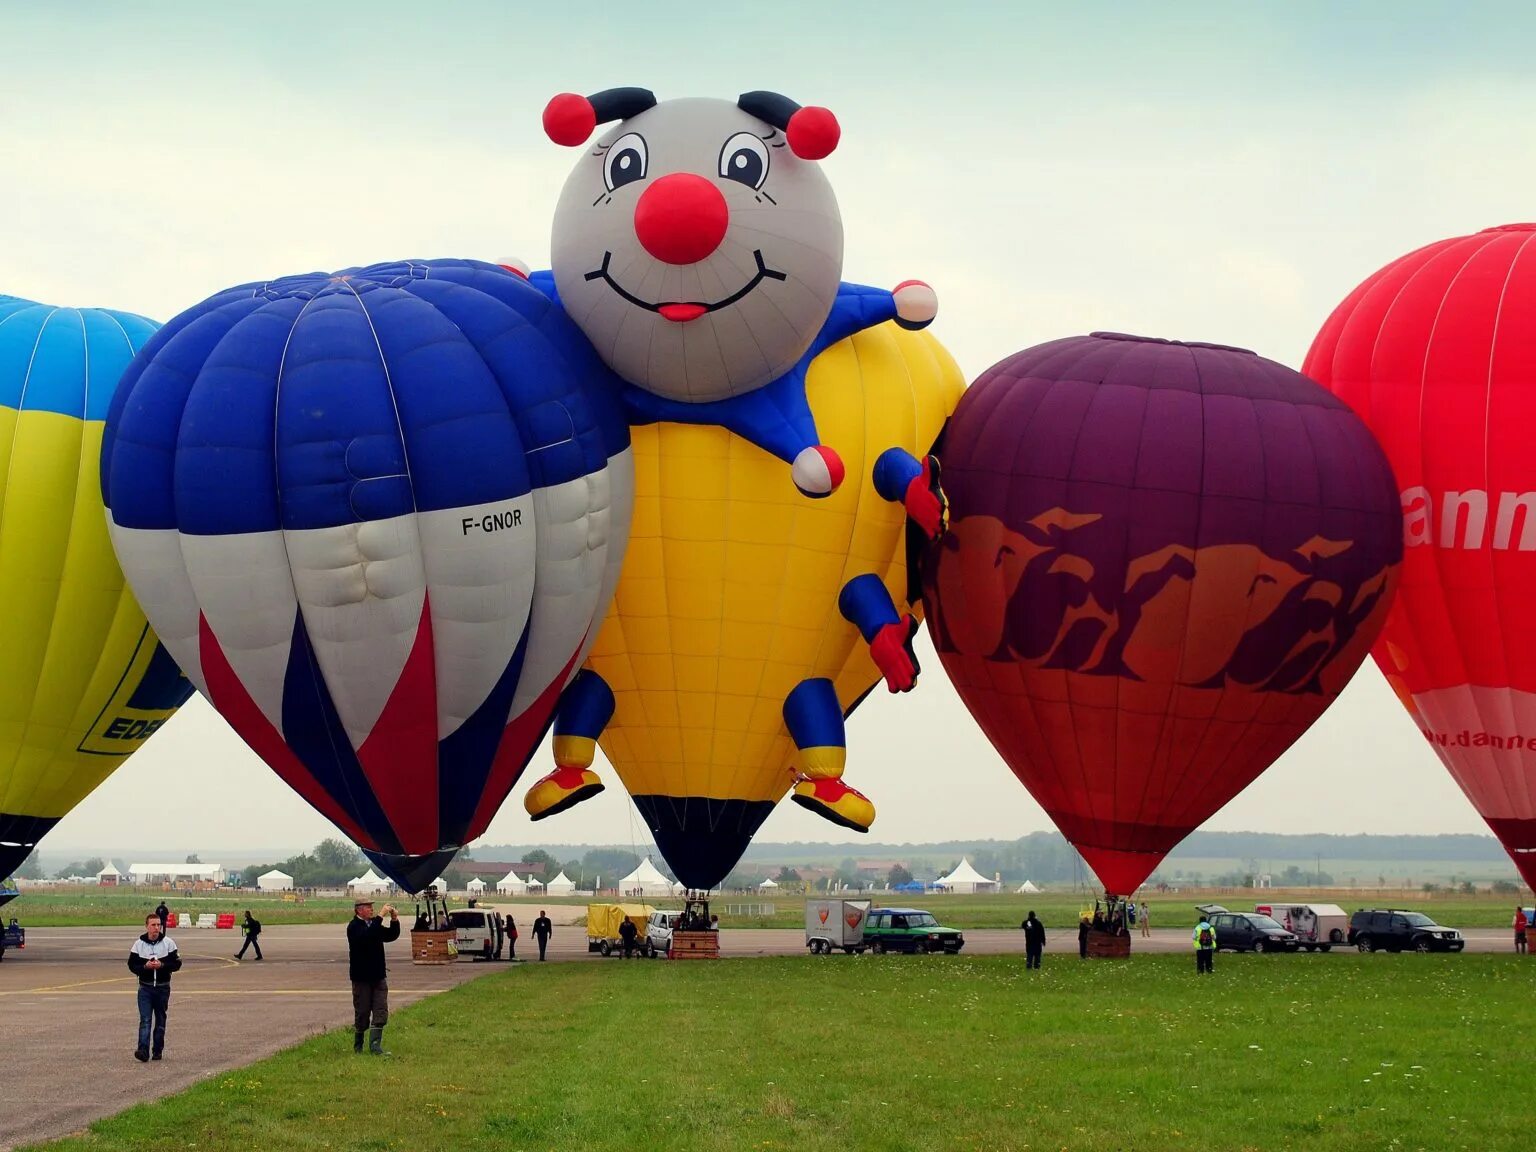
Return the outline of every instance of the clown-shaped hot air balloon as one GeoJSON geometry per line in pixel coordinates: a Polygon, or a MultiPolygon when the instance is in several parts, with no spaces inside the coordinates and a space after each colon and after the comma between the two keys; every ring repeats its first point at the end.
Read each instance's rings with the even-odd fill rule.
{"type": "Polygon", "coordinates": [[[556,722],[556,771],[533,787],[524,801],[536,819],[567,808],[602,788],[590,766],[598,737],[680,879],[697,888],[719,883],[784,792],[839,825],[863,832],[875,817],[872,803],[844,781],[844,716],[883,676],[892,692],[912,688],[917,671],[905,554],[907,516],[929,537],[942,531],[944,508],[935,465],[926,457],[963,384],[949,356],[921,330],[936,314],[933,290],[913,280],[888,291],[842,283],[842,226],[834,194],[818,163],[839,140],[832,113],[757,91],[736,101],[688,99],[658,103],[648,90],[621,89],[551,100],[543,124],[556,143],[585,146],[597,123],[619,121],[588,148],[568,180],[553,221],[553,269],[532,279],[564,305],[605,361],[626,381],[637,464],[636,525],[613,613],[556,722]]]}
{"type": "Polygon", "coordinates": [[[136,360],[113,408],[102,461],[113,543],[149,614],[189,677],[269,766],[411,891],[436,877],[446,857],[483,831],[544,734],[561,690],[575,673],[612,594],[628,526],[632,480],[627,433],[611,376],[562,312],[520,278],[490,264],[429,260],[294,277],[227,290],[171,321],[136,360]]]}
{"type": "Polygon", "coordinates": [[[1356,410],[1379,439],[1397,475],[1405,550],[1402,587],[1373,655],[1397,694],[1451,774],[1514,860],[1528,884],[1536,884],[1536,508],[1536,244],[1536,224],[1520,224],[1440,241],[1406,255],[1367,279],[1333,312],[1308,354],[1303,368],[1356,410]]]}
{"type": "Polygon", "coordinates": [[[9,874],[42,836],[160,727],[193,690],[149,628],[114,559],[102,511],[97,463],[106,412],[124,369],[157,327],[144,317],[109,310],[56,308],[0,295],[0,604],[5,615],[0,648],[0,879],[9,874]]]}
{"type": "Polygon", "coordinates": [[[965,393],[940,451],[953,516],[949,534],[931,554],[925,591],[931,635],[958,692],[1011,768],[1114,895],[1131,894],[1175,845],[1251,782],[1307,729],[1338,695],[1364,658],[1387,613],[1402,553],[1391,469],[1365,426],[1344,404],[1292,370],[1243,350],[1099,333],[1027,349],[990,369],[965,393]]]}

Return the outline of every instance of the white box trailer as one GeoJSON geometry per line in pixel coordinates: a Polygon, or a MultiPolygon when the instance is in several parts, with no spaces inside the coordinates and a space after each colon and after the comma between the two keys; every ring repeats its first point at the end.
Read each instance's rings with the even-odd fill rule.
{"type": "Polygon", "coordinates": [[[812,953],[829,954],[835,949],[847,953],[862,953],[864,949],[864,928],[871,904],[870,900],[808,899],[805,912],[806,945],[812,953]]]}
{"type": "Polygon", "coordinates": [[[1350,917],[1340,906],[1328,904],[1290,904],[1274,903],[1255,905],[1256,913],[1268,915],[1298,937],[1303,948],[1308,951],[1318,950],[1326,952],[1335,944],[1343,945],[1346,941],[1350,917]]]}

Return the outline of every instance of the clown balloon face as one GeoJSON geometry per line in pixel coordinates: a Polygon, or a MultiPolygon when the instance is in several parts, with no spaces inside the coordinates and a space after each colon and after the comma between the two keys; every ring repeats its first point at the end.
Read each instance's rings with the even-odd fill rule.
{"type": "Polygon", "coordinates": [[[784,374],[806,353],[832,308],[842,272],[843,232],[835,195],[816,161],[836,146],[837,122],[824,109],[800,108],[770,93],[751,93],[737,102],[696,98],[659,103],[644,90],[618,89],[595,97],[557,96],[545,112],[545,130],[560,144],[583,144],[599,119],[620,121],[588,147],[566,182],[553,223],[552,270],[561,301],[602,357],[625,380],[656,395],[689,403],[715,401],[753,391],[784,374]]]}

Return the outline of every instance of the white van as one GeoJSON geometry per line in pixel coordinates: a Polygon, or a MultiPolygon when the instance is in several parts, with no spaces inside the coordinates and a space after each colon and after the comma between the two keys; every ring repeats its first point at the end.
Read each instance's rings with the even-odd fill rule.
{"type": "Polygon", "coordinates": [[[500,959],[503,945],[502,932],[498,930],[496,923],[496,913],[491,909],[476,908],[453,910],[448,913],[449,924],[455,929],[457,949],[460,955],[487,960],[500,959]]]}
{"type": "Polygon", "coordinates": [[[1314,950],[1328,952],[1333,945],[1346,943],[1350,920],[1349,914],[1335,904],[1256,904],[1255,913],[1269,916],[1298,937],[1301,947],[1310,952],[1314,950]]]}

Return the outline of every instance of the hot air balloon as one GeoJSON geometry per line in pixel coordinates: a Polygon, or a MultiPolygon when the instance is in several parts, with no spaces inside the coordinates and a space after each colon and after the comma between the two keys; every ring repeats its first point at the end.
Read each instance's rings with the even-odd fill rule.
{"type": "Polygon", "coordinates": [[[919,625],[906,570],[906,526],[929,538],[942,532],[946,514],[935,461],[925,458],[964,383],[946,353],[920,330],[937,314],[936,294],[919,280],[884,289],[842,282],[842,222],[830,183],[818,165],[840,139],[833,114],[765,91],[737,98],[658,100],[646,89],[555,96],[544,112],[544,129],[557,144],[582,147],[554,216],[551,268],[531,280],[568,309],[599,355],[625,380],[624,400],[636,430],[637,520],[614,611],[555,723],[556,770],[531,786],[523,802],[535,820],[565,810],[603,787],[591,765],[599,738],[679,880],[709,889],[725,877],[778,799],[792,789],[794,801],[844,828],[866,832],[876,815],[872,800],[845,781],[845,715],[883,677],[892,692],[912,689],[918,670],[911,642],[919,625]],[[585,147],[598,123],[614,125],[585,147]]]}
{"type": "Polygon", "coordinates": [[[1374,652],[1376,661],[1434,751],[1513,858],[1527,884],[1536,884],[1536,595],[1536,456],[1531,449],[1536,409],[1536,224],[1519,224],[1432,243],[1395,261],[1366,280],[1333,312],[1311,347],[1303,369],[1352,406],[1378,437],[1397,475],[1405,550],[1401,591],[1374,652]]]}
{"type": "Polygon", "coordinates": [[[929,555],[925,593],[930,633],[959,694],[1010,767],[1114,895],[1131,894],[1175,845],[1252,781],[1328,707],[1363,660],[1388,611],[1401,557],[1396,492],[1388,464],[1363,423],[1342,402],[1291,370],[1241,349],[1097,333],[1029,348],[990,368],[963,396],[939,449],[952,516],[950,533],[929,555]]]}
{"type": "Polygon", "coordinates": [[[631,509],[632,463],[613,380],[563,313],[517,275],[488,263],[440,260],[391,264],[250,284],[221,293],[171,321],[133,362],[111,411],[102,458],[113,544],[151,619],[190,678],[257,754],[395,880],[413,892],[433,879],[456,850],[483,831],[544,734],[560,691],[580,665],[616,584],[631,509]]]}
{"type": "Polygon", "coordinates": [[[145,622],[114,558],[101,509],[97,463],[104,418],[122,372],[157,326],[143,317],[109,310],[57,308],[0,295],[0,601],[6,615],[0,664],[0,878],[27,857],[38,840],[160,727],[193,690],[145,622]]]}

